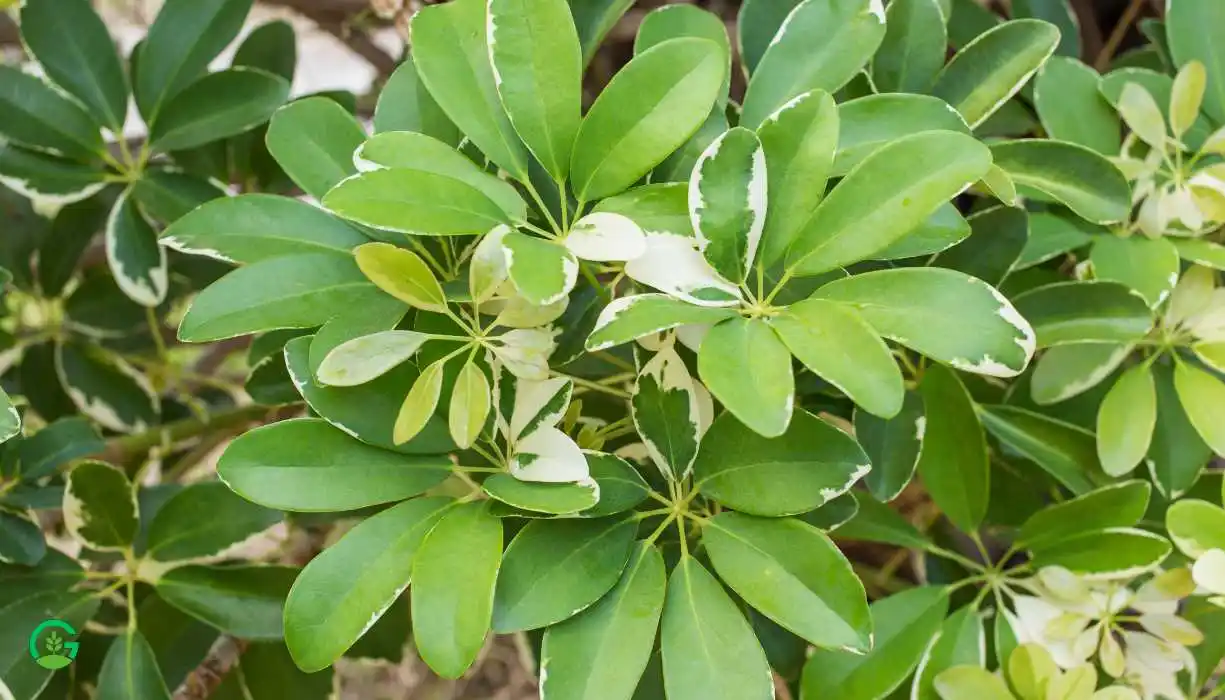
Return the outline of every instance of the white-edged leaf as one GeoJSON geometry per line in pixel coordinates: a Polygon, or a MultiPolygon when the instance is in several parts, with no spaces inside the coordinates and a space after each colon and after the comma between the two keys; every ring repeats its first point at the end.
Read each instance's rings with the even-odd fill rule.
{"type": "Polygon", "coordinates": [[[380,376],[413,357],[424,343],[430,339],[428,335],[412,331],[390,330],[366,335],[344,342],[328,353],[316,372],[317,379],[323,384],[331,386],[354,386],[368,382],[380,376]]]}

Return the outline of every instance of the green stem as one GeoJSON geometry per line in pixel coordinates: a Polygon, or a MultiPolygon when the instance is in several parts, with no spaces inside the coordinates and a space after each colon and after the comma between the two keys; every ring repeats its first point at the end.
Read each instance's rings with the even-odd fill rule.
{"type": "Polygon", "coordinates": [[[230,429],[264,417],[271,411],[267,406],[247,405],[221,411],[206,418],[189,418],[153,428],[144,432],[117,438],[108,441],[104,450],[94,456],[101,459],[125,465],[132,460],[141,456],[151,448],[164,444],[170,445],[211,432],[230,429]]]}

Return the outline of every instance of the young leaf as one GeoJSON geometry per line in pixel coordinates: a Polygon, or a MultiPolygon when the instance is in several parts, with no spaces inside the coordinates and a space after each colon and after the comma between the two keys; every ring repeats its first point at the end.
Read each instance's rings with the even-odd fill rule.
{"type": "Polygon", "coordinates": [[[925,411],[921,395],[917,392],[907,391],[900,412],[888,419],[883,419],[857,408],[854,414],[855,437],[869,457],[872,468],[864,480],[869,490],[877,500],[887,502],[896,498],[910,481],[916,469],[926,427],[925,411]]]}
{"type": "Polygon", "coordinates": [[[155,307],[164,300],[169,286],[167,259],[165,249],[158,245],[158,235],[132,197],[132,189],[123,192],[115,202],[106,222],[105,237],[107,260],[116,282],[127,297],[144,306],[155,307]]]}
{"type": "Polygon", "coordinates": [[[981,281],[958,272],[934,268],[903,268],[864,273],[832,282],[820,288],[815,296],[851,305],[881,335],[962,371],[1001,377],[1015,376],[1025,368],[1034,352],[1035,334],[1023,316],[998,291],[981,281]]]}
{"type": "Polygon", "coordinates": [[[1175,366],[1174,381],[1179,399],[1191,423],[1202,438],[1217,455],[1225,455],[1225,426],[1220,419],[1220,407],[1225,404],[1225,384],[1208,372],[1183,361],[1178,361],[1175,366]]]}
{"type": "Polygon", "coordinates": [[[95,120],[116,134],[121,133],[127,114],[129,87],[118,54],[106,26],[87,0],[32,0],[21,5],[20,16],[21,38],[48,77],[86,106],[95,120]]]}
{"type": "Polygon", "coordinates": [[[925,372],[920,386],[926,411],[921,450],[918,460],[918,472],[926,488],[943,513],[963,532],[975,532],[986,515],[990,497],[990,473],[986,440],[971,397],[954,372],[941,366],[932,365],[925,372]]]}
{"type": "Polygon", "coordinates": [[[359,122],[339,104],[325,97],[311,97],[295,101],[277,110],[269,124],[265,140],[269,152],[292,180],[305,192],[318,200],[344,179],[356,173],[353,154],[366,138],[365,131],[359,122]]]}
{"type": "Polygon", "coordinates": [[[776,622],[818,647],[865,651],[872,647],[872,627],[864,590],[848,561],[828,537],[812,526],[792,518],[768,519],[728,512],[719,514],[704,528],[702,541],[719,576],[751,605],[776,622]]]}
{"type": "Polygon", "coordinates": [[[165,102],[150,134],[150,144],[163,150],[186,150],[241,133],[268,120],[288,97],[290,84],[281,77],[260,70],[247,68],[233,68],[208,75],[188,85],[180,92],[165,102]]]}
{"type": "MultiPolygon", "coordinates": [[[[378,334],[397,328],[403,320],[409,308],[402,301],[390,296],[382,296],[379,301],[331,318],[311,336],[308,356],[312,377],[318,378],[319,368],[334,350],[350,341],[373,334],[378,334]]],[[[293,337],[307,334],[298,332],[293,337]]]]}
{"type": "Polygon", "coordinates": [[[218,474],[224,483],[247,500],[278,510],[338,512],[405,499],[423,492],[444,480],[449,473],[450,463],[443,457],[418,457],[399,454],[367,445],[349,437],[320,419],[304,418],[284,421],[255,429],[239,437],[228,446],[218,462],[218,474]]]}
{"type": "Polygon", "coordinates": [[[1060,32],[1055,26],[1041,20],[1021,19],[1003,23],[987,31],[962,48],[938,75],[931,93],[946,101],[962,114],[971,127],[978,127],[1017,92],[1054,52],[1059,42],[1060,32]]]}
{"type": "Polygon", "coordinates": [[[638,258],[646,251],[646,237],[640,227],[630,219],[622,215],[608,212],[596,212],[586,215],[572,224],[570,230],[564,240],[565,246],[576,256],[584,260],[603,262],[626,261],[638,258]]]}
{"type": "Polygon", "coordinates": [[[1123,285],[1113,282],[1086,282],[1071,281],[1055,283],[1033,289],[1016,296],[1016,309],[1034,326],[1039,348],[1071,343],[1129,343],[1140,339],[1148,332],[1153,323],[1152,314],[1144,298],[1123,285]]]}
{"type": "Polygon", "coordinates": [[[157,511],[149,525],[144,556],[163,562],[212,560],[223,556],[229,549],[266,530],[282,520],[281,513],[261,507],[238,496],[223,483],[212,481],[190,484],[169,498],[157,511]]]}
{"type": "Polygon", "coordinates": [[[711,324],[734,317],[736,313],[729,309],[696,306],[661,294],[642,294],[623,297],[613,301],[601,312],[595,328],[586,342],[587,351],[593,352],[618,345],[649,335],[687,324],[711,324]]]}
{"type": "Polygon", "coordinates": [[[513,219],[482,191],[462,179],[431,171],[403,168],[391,168],[371,171],[347,179],[328,192],[322,201],[325,207],[343,217],[385,231],[430,236],[476,235],[485,233],[499,224],[514,224],[513,219]]]}
{"type": "Polygon", "coordinates": [[[512,124],[524,143],[555,181],[562,182],[567,174],[572,150],[581,119],[581,89],[582,59],[579,39],[569,8],[564,0],[491,0],[488,5],[487,26],[489,53],[498,95],[512,124]]]}
{"type": "Polygon", "coordinates": [[[971,137],[954,132],[931,131],[901,138],[879,149],[857,166],[822,202],[789,251],[786,264],[800,275],[814,275],[869,257],[915,228],[948,200],[982,177],[991,165],[991,155],[987,148],[971,137]]]}
{"type": "Polygon", "coordinates": [[[631,413],[635,427],[655,465],[668,480],[680,481],[691,472],[703,431],[700,405],[694,381],[679,354],[671,347],[665,347],[641,367],[631,395],[631,413]]]}
{"type": "Polygon", "coordinates": [[[449,409],[449,427],[452,438],[458,447],[465,449],[469,448],[480,434],[484,426],[490,410],[490,388],[484,372],[476,362],[469,361],[463,365],[455,382],[449,409]]]}
{"type": "Polygon", "coordinates": [[[838,697],[843,700],[867,700],[884,697],[903,682],[919,662],[944,621],[949,602],[946,589],[932,586],[911,589],[877,601],[871,607],[874,644],[871,651],[863,655],[849,654],[840,650],[819,649],[810,656],[805,668],[802,685],[804,698],[838,697]]]}
{"type": "Polygon", "coordinates": [[[80,159],[91,159],[104,150],[101,134],[91,117],[73,101],[66,98],[45,82],[16,68],[6,65],[0,67],[0,133],[17,144],[56,155],[63,155],[80,159]]]}
{"type": "Polygon", "coordinates": [[[251,565],[218,567],[188,566],[173,569],[156,580],[155,588],[159,596],[178,609],[225,633],[252,640],[279,640],[283,637],[282,625],[284,601],[298,571],[291,567],[251,565]]]}
{"type": "Polygon", "coordinates": [[[392,74],[380,92],[373,119],[375,133],[396,132],[415,132],[438,140],[452,147],[457,146],[463,137],[427,90],[420,77],[411,52],[407,52],[401,63],[392,74]]]}
{"type": "Polygon", "coordinates": [[[1097,449],[1104,471],[1111,476],[1121,476],[1130,473],[1144,458],[1148,452],[1157,418],[1157,398],[1152,376],[1148,364],[1140,364],[1126,371],[1105,396],[1099,409],[1096,422],[1097,449]]]}
{"type": "Polygon", "coordinates": [[[413,384],[398,412],[393,429],[393,440],[397,445],[410,441],[424,429],[437,408],[444,379],[445,363],[440,360],[427,366],[413,384]]]}
{"type": "Polygon", "coordinates": [[[777,437],[785,432],[792,416],[794,397],[794,378],[791,368],[790,353],[771,326],[760,319],[733,318],[716,325],[709,331],[698,354],[698,373],[707,388],[737,418],[762,436],[777,437]]]}
{"type": "Polygon", "coordinates": [[[1135,480],[1105,486],[1059,504],[1054,504],[1035,513],[1022,524],[1017,537],[1018,545],[1057,542],[1077,535],[1115,528],[1124,528],[1133,526],[1141,520],[1149,503],[1151,487],[1147,482],[1135,480]]]}
{"type": "Polygon", "coordinates": [[[915,93],[926,92],[943,66],[948,42],[945,16],[938,0],[898,0],[889,4],[886,10],[886,32],[880,47],[872,60],[872,79],[881,92],[915,93]]]}
{"type": "Polygon", "coordinates": [[[366,277],[385,292],[416,308],[440,312],[446,308],[446,298],[441,286],[425,261],[414,252],[387,243],[375,242],[359,246],[355,251],[355,258],[358,266],[366,277]]]}
{"type": "Polygon", "coordinates": [[[749,128],[757,128],[766,117],[800,94],[816,89],[832,93],[844,85],[867,64],[885,35],[885,15],[881,3],[871,0],[841,0],[832,3],[825,0],[804,0],[788,14],[755,69],[744,98],[740,124],[749,128]]]}
{"type": "Polygon", "coordinates": [[[548,240],[511,230],[502,239],[502,249],[506,259],[509,276],[519,293],[531,303],[541,306],[555,303],[568,295],[576,283],[580,264],[573,253],[563,246],[548,240]]]}
{"type": "Polygon", "coordinates": [[[903,379],[891,352],[880,337],[853,307],[820,299],[808,299],[787,307],[779,315],[767,319],[788,349],[811,371],[836,387],[864,409],[887,419],[900,411],[904,393],[903,379]]]}
{"type": "Polygon", "coordinates": [[[833,98],[825,91],[815,90],[800,95],[766,118],[757,130],[765,155],[768,182],[769,202],[759,259],[764,266],[770,267],[781,258],[825,196],[825,182],[831,169],[838,141],[839,117],[833,98]]]}
{"type": "Polygon", "coordinates": [[[693,557],[683,556],[669,578],[662,617],[660,642],[667,697],[673,700],[703,700],[716,697],[753,698],[769,698],[773,695],[772,679],[766,657],[746,620],[716,579],[693,557]]]}
{"type": "MultiPolygon", "coordinates": [[[[974,605],[964,607],[950,615],[945,621],[938,636],[933,643],[916,673],[912,688],[912,694],[916,700],[939,700],[941,696],[937,692],[940,674],[950,668],[966,665],[981,666],[986,664],[986,640],[983,620],[974,605]]],[[[1005,695],[1001,700],[1010,700],[1012,695],[1005,695]]]]}
{"type": "Polygon", "coordinates": [[[1050,138],[1082,145],[1106,156],[1118,155],[1121,141],[1119,117],[1099,91],[1100,76],[1095,70],[1074,58],[1055,56],[1047,61],[1037,74],[1034,85],[1034,105],[1042,125],[1050,138]]]}
{"type": "Polygon", "coordinates": [[[1225,549],[1225,509],[1205,501],[1194,499],[1183,499],[1171,505],[1166,514],[1166,524],[1172,540],[1185,555],[1197,559],[1201,558],[1210,551],[1216,549],[1225,549]]]}
{"type": "Polygon", "coordinates": [[[845,175],[870,155],[891,142],[919,131],[951,131],[969,135],[970,130],[964,119],[943,100],[925,95],[896,93],[871,95],[851,100],[838,105],[839,125],[837,154],[830,177],[845,175]]]}
{"type": "MultiPolygon", "coordinates": [[[[646,251],[640,256],[627,262],[624,269],[628,277],[642,284],[667,293],[671,297],[694,305],[712,307],[737,305],[742,296],[738,287],[720,276],[713,268],[697,248],[697,241],[689,233],[681,234],[647,232],[645,242],[646,251]]],[[[690,230],[690,226],[686,224],[685,229],[690,230]]]]}
{"type": "Polygon", "coordinates": [[[617,584],[600,600],[576,616],[546,629],[541,654],[541,697],[628,699],[633,694],[650,656],[665,597],[665,565],[659,550],[649,544],[640,542],[635,546],[617,584]]]}
{"type": "Polygon", "coordinates": [[[158,664],[154,650],[139,630],[135,628],[130,628],[113,639],[103,660],[97,683],[97,697],[102,698],[139,698],[143,700],[170,700],[171,696],[158,664]]]}
{"type": "Polygon", "coordinates": [[[65,489],[63,506],[65,525],[71,535],[89,548],[99,551],[120,551],[131,545],[138,528],[138,508],[132,485],[122,471],[103,462],[87,461],[78,465],[69,473],[65,489]]]}
{"type": "Polygon", "coordinates": [[[716,100],[727,69],[717,43],[697,38],[681,38],[664,42],[635,57],[618,73],[601,93],[584,118],[576,140],[570,168],[574,192],[580,201],[593,201],[623,191],[661,162],[695,132],[705,119],[716,100]]]}
{"type": "Polygon", "coordinates": [[[483,645],[490,628],[496,580],[502,556],[502,524],[480,503],[468,503],[452,508],[429,533],[418,549],[412,568],[413,585],[411,591],[413,633],[419,654],[436,673],[447,678],[458,678],[474,662],[483,645]]]}
{"type": "Polygon", "coordinates": [[[490,59],[486,21],[486,2],[482,0],[459,0],[441,5],[424,8],[412,16],[411,29],[414,38],[412,54],[420,78],[445,114],[486,157],[521,181],[528,181],[528,153],[506,113],[499,97],[495,72],[490,59]]]}
{"type": "Polygon", "coordinates": [[[440,497],[429,497],[404,502],[364,520],[306,565],[290,590],[285,605],[285,641],[296,665],[310,673],[330,665],[366,633],[409,584],[415,555],[427,534],[448,511],[453,501],[440,497]]]}
{"type": "Polygon", "coordinates": [[[697,481],[703,493],[731,508],[749,514],[772,517],[800,514],[822,506],[848,490],[871,469],[867,456],[854,439],[807,411],[797,412],[786,432],[776,438],[764,438],[726,412],[716,418],[702,444],[694,467],[697,481]]]}
{"type": "Polygon", "coordinates": [[[1001,406],[979,406],[979,416],[984,426],[1002,443],[1039,466],[1074,493],[1084,494],[1106,480],[1097,461],[1095,440],[1092,433],[1076,426],[1023,409],[999,405],[1001,406]]]}
{"type": "Polygon", "coordinates": [[[316,376],[321,383],[330,386],[353,386],[366,383],[384,374],[400,364],[411,359],[430,336],[412,331],[390,330],[374,333],[342,343],[329,352],[316,371],[316,376]]]}
{"type": "Polygon", "coordinates": [[[601,598],[620,579],[634,546],[635,525],[633,520],[600,519],[596,520],[535,520],[523,528],[507,548],[499,571],[493,611],[493,631],[507,633],[550,626],[574,616],[601,598]]]}

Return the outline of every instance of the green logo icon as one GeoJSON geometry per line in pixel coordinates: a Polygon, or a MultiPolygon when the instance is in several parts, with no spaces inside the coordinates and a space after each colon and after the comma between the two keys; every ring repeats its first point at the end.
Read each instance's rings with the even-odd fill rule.
{"type": "Polygon", "coordinates": [[[75,637],[77,633],[69,623],[56,619],[49,619],[41,623],[31,634],[29,640],[29,650],[32,657],[43,668],[53,670],[62,668],[70,664],[75,658],[78,652],[79,644],[74,641],[65,641],[65,637],[75,637]]]}

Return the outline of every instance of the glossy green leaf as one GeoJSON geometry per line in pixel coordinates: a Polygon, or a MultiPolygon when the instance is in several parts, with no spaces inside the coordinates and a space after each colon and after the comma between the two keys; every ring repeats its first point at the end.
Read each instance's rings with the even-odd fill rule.
{"type": "Polygon", "coordinates": [[[165,103],[150,134],[150,141],[153,146],[166,150],[183,150],[197,147],[216,140],[241,133],[268,120],[289,95],[289,83],[280,77],[260,70],[247,68],[233,68],[208,75],[188,85],[180,92],[165,103]]]}
{"type": "Polygon", "coordinates": [[[686,324],[711,324],[731,318],[736,315],[733,310],[720,308],[696,306],[662,294],[638,294],[619,298],[611,303],[601,312],[595,328],[586,341],[587,350],[593,352],[628,342],[641,337],[686,324]]]}
{"type": "Polygon", "coordinates": [[[295,101],[277,110],[270,121],[265,139],[268,150],[288,176],[306,193],[319,200],[341,181],[357,172],[354,162],[354,152],[366,138],[365,130],[357,120],[339,104],[325,97],[310,97],[295,101]]]}
{"type": "Polygon", "coordinates": [[[1144,458],[1148,452],[1157,418],[1157,398],[1152,376],[1148,364],[1139,364],[1126,371],[1111,388],[1103,400],[1097,416],[1096,428],[1098,454],[1105,472],[1113,477],[1130,473],[1144,458]]]}
{"type": "Polygon", "coordinates": [[[698,354],[698,373],[711,394],[742,422],[762,436],[773,437],[784,434],[792,417],[794,384],[789,351],[769,324],[759,319],[734,318],[718,324],[709,331],[698,354]]]}
{"type": "Polygon", "coordinates": [[[816,646],[855,651],[867,651],[872,645],[872,627],[864,591],[849,562],[827,536],[814,527],[796,519],[768,519],[728,512],[718,515],[704,527],[702,541],[720,578],[756,609],[816,646]]]}
{"type": "Polygon", "coordinates": [[[901,408],[904,395],[902,375],[891,352],[877,333],[853,307],[821,299],[809,299],[787,307],[778,315],[767,320],[788,349],[811,371],[836,387],[866,411],[885,418],[893,417],[901,408]]]}
{"type": "Polygon", "coordinates": [[[1183,499],[1172,504],[1166,514],[1166,522],[1171,538],[1181,551],[1189,557],[1198,559],[1212,549],[1225,549],[1225,509],[1209,502],[1196,499],[1183,499]]]}
{"type": "Polygon", "coordinates": [[[717,44],[706,39],[682,38],[664,42],[633,58],[605,88],[587,113],[579,130],[571,163],[571,177],[575,194],[580,200],[591,201],[622,192],[661,162],[695,132],[705,119],[716,100],[727,69],[725,61],[717,44]]]}
{"type": "Polygon", "coordinates": [[[426,535],[448,511],[451,501],[439,496],[408,501],[383,511],[361,522],[307,564],[290,590],[285,605],[285,641],[296,664],[309,673],[328,667],[369,630],[373,623],[381,617],[409,583],[415,555],[426,535]]]}
{"type": "Polygon", "coordinates": [[[160,401],[146,377],[119,357],[94,346],[78,342],[65,342],[56,346],[55,371],[61,385],[79,411],[102,426],[111,430],[130,433],[143,431],[156,422],[160,411],[160,401]]]}
{"type": "Polygon", "coordinates": [[[1014,376],[1023,370],[1034,352],[1035,342],[1034,332],[1018,310],[993,288],[981,281],[958,272],[935,268],[908,268],[870,272],[834,281],[820,288],[815,296],[845,303],[857,309],[865,320],[881,335],[962,371],[1001,377],[1014,376]]]}
{"type": "Polygon", "coordinates": [[[1090,258],[1096,278],[1125,284],[1143,296],[1153,308],[1160,305],[1169,295],[1177,281],[1180,268],[1179,251],[1168,239],[1151,239],[1141,236],[1122,238],[1104,235],[1095,241],[1090,258]]]}
{"type": "Polygon", "coordinates": [[[139,630],[131,628],[113,639],[103,660],[97,683],[97,697],[101,700],[137,699],[142,700],[170,700],[171,696],[158,665],[154,650],[139,630]]]}
{"type": "Polygon", "coordinates": [[[1225,58],[1220,51],[1221,40],[1225,33],[1225,8],[1213,3],[1197,3],[1192,0],[1173,0],[1167,5],[1166,26],[1171,55],[1177,65],[1182,66],[1193,60],[1199,60],[1207,69],[1207,83],[1202,110],[1219,123],[1225,122],[1225,58]]]}
{"type": "Polygon", "coordinates": [[[1119,117],[1099,91],[1100,76],[1094,69],[1072,57],[1054,56],[1045,63],[1038,73],[1034,83],[1034,104],[1041,123],[1050,138],[1082,145],[1106,156],[1119,154],[1121,139],[1119,117]]]}
{"type": "Polygon", "coordinates": [[[881,92],[920,93],[926,92],[944,65],[948,41],[945,16],[938,0],[900,0],[889,3],[886,12],[886,34],[872,61],[872,77],[874,83],[881,92]]]}
{"type": "Polygon", "coordinates": [[[1106,578],[1131,578],[1142,572],[1155,569],[1171,552],[1173,546],[1163,537],[1141,529],[1125,528],[1113,528],[1107,530],[1085,534],[1051,543],[1030,546],[1035,567],[1061,566],[1077,574],[1106,578]]]}
{"type": "Polygon", "coordinates": [[[1034,326],[1039,348],[1071,343],[1128,343],[1142,338],[1152,326],[1152,316],[1145,299],[1124,285],[1113,282],[1085,282],[1071,281],[1046,285],[1018,295],[1015,300],[1017,310],[1034,326]]]}
{"type": "Polygon", "coordinates": [[[869,491],[880,501],[886,502],[896,498],[910,481],[916,469],[926,427],[923,399],[917,392],[907,391],[899,413],[887,419],[880,418],[858,408],[854,414],[855,437],[869,457],[872,469],[864,479],[869,491]]]}
{"type": "Polygon", "coordinates": [[[749,76],[756,68],[765,52],[790,13],[802,0],[745,0],[741,5],[736,20],[738,53],[741,57],[744,73],[749,76]]]}
{"type": "Polygon", "coordinates": [[[817,650],[809,657],[803,676],[801,698],[805,700],[834,697],[850,700],[865,700],[884,697],[897,688],[916,666],[941,627],[949,604],[946,590],[935,586],[914,588],[877,601],[871,607],[874,643],[872,650],[863,655],[848,654],[840,650],[817,650]]]}
{"type": "Polygon", "coordinates": [[[948,200],[982,177],[990,166],[991,156],[986,147],[965,134],[934,130],[903,137],[879,149],[859,164],[822,202],[789,251],[786,263],[800,274],[812,275],[867,258],[915,228],[948,200]]]}
{"type": "Polygon", "coordinates": [[[1180,361],[1175,364],[1174,375],[1174,383],[1181,403],[1189,420],[1204,441],[1217,455],[1225,455],[1225,427],[1220,418],[1220,408],[1225,400],[1225,383],[1206,371],[1185,362],[1180,361]]]}
{"type": "Polygon", "coordinates": [[[575,255],[564,246],[548,240],[513,230],[502,238],[501,246],[507,261],[507,271],[518,292],[530,302],[539,306],[546,306],[557,302],[566,297],[575,285],[580,265],[575,255]]]}
{"type": "Polygon", "coordinates": [[[39,525],[33,517],[27,514],[0,508],[0,564],[16,564],[23,567],[35,566],[45,557],[47,549],[43,534],[39,525]]]}
{"type": "Polygon", "coordinates": [[[346,435],[322,420],[305,418],[285,421],[255,429],[239,437],[224,452],[218,464],[219,475],[230,488],[247,499],[272,508],[294,511],[344,511],[403,499],[419,494],[443,481],[450,472],[450,462],[444,457],[415,457],[394,453],[364,444],[346,435]]]}
{"type": "Polygon", "coordinates": [[[1173,367],[1156,363],[1152,368],[1157,396],[1157,420],[1148,454],[1148,465],[1155,485],[1159,491],[1169,499],[1177,498],[1193,487],[1212,455],[1212,448],[1206,444],[1189,418],[1176,387],[1173,367]]]}
{"type": "Polygon", "coordinates": [[[683,556],[669,578],[662,617],[660,638],[664,678],[668,698],[672,700],[695,700],[722,697],[761,700],[773,697],[772,678],[766,658],[747,621],[716,579],[695,558],[683,556]]]}
{"type": "Polygon", "coordinates": [[[509,474],[497,473],[486,479],[481,485],[483,491],[491,497],[516,508],[537,513],[564,515],[577,513],[593,507],[601,500],[602,496],[595,488],[587,484],[565,483],[546,483],[522,481],[509,474]]]}
{"type": "Polygon", "coordinates": [[[273,20],[259,25],[246,35],[234,54],[231,65],[237,66],[259,68],[279,76],[292,83],[296,71],[298,55],[295,29],[288,20],[273,20]]]}
{"type": "Polygon", "coordinates": [[[885,16],[881,5],[871,0],[805,0],[789,13],[756,66],[744,98],[741,120],[743,127],[756,128],[770,115],[797,96],[814,89],[833,93],[844,85],[867,64],[885,36],[885,16]]]}
{"type": "Polygon", "coordinates": [[[78,104],[60,94],[52,87],[33,75],[29,75],[14,67],[0,65],[0,134],[17,143],[40,151],[82,159],[90,159],[105,149],[96,123],[78,104]]]}
{"type": "Polygon", "coordinates": [[[487,17],[489,57],[495,77],[497,92],[512,124],[524,143],[556,181],[562,181],[567,174],[572,150],[581,119],[581,89],[582,59],[579,38],[566,0],[491,0],[487,17]]]}
{"type": "Polygon", "coordinates": [[[216,182],[197,175],[169,167],[148,169],[132,187],[132,193],[148,219],[165,224],[173,223],[204,203],[226,197],[227,191],[216,182]]]}
{"type": "Polygon", "coordinates": [[[786,432],[775,438],[764,438],[726,412],[717,417],[703,441],[695,465],[695,476],[703,493],[731,508],[742,512],[769,517],[799,514],[820,507],[849,489],[870,470],[871,466],[862,448],[846,434],[812,414],[802,410],[797,412],[786,432]]]}
{"type": "Polygon", "coordinates": [[[1029,215],[1025,210],[1007,206],[999,206],[977,212],[966,219],[973,232],[967,239],[938,254],[931,264],[956,270],[994,285],[1002,284],[1020,256],[1029,238],[1029,215]]]}
{"type": "Polygon", "coordinates": [[[22,40],[50,79],[85,105],[95,120],[115,133],[121,132],[127,113],[129,87],[115,45],[103,21],[87,0],[69,0],[63,3],[52,0],[32,0],[21,5],[20,20],[22,40]]]}
{"type": "MultiPolygon", "coordinates": [[[[674,38],[697,37],[713,41],[723,49],[728,67],[716,106],[712,111],[712,117],[716,115],[722,116],[726,106],[731,76],[732,51],[727,27],[718,14],[696,6],[679,4],[661,6],[647,13],[643,19],[634,38],[634,55],[639,54],[660,43],[674,38]]],[[[725,122],[719,134],[728,127],[725,122]]]]}
{"type": "MultiPolygon", "coordinates": [[[[940,700],[942,696],[938,692],[940,675],[948,669],[965,665],[980,666],[986,663],[986,639],[983,621],[975,605],[967,605],[953,613],[945,620],[939,634],[926,654],[912,684],[912,694],[916,700],[940,700]]],[[[1010,694],[996,700],[1011,700],[1010,694]]]]}
{"type": "Polygon", "coordinates": [[[149,525],[144,556],[164,562],[220,558],[227,550],[266,530],[282,520],[282,514],[262,507],[239,497],[222,482],[212,481],[190,484],[169,498],[157,511],[149,525]]]}
{"type": "Polygon", "coordinates": [[[461,0],[424,9],[413,16],[410,30],[415,37],[412,53],[418,74],[431,95],[446,115],[484,155],[522,181],[528,180],[528,152],[503,108],[498,92],[496,75],[490,60],[486,19],[487,9],[485,0],[461,0]]]}
{"type": "Polygon", "coordinates": [[[1049,349],[1037,360],[1031,379],[1031,396],[1037,405],[1047,405],[1060,402],[1081,394],[1105,381],[1127,358],[1135,346],[1128,344],[1105,343],[1083,343],[1057,346],[1049,349]]]}
{"type": "Polygon", "coordinates": [[[53,201],[68,204],[88,198],[105,187],[105,172],[96,168],[24,148],[12,143],[0,144],[0,177],[4,178],[5,187],[30,199],[47,198],[53,201]]]}
{"type": "Polygon", "coordinates": [[[480,503],[469,503],[452,508],[430,532],[418,549],[412,568],[413,585],[411,591],[413,632],[418,651],[424,661],[439,675],[449,678],[460,677],[475,660],[490,629],[495,586],[502,555],[502,524],[480,503]]]}
{"type": "Polygon", "coordinates": [[[158,235],[132,197],[132,189],[124,191],[116,201],[106,221],[105,238],[107,261],[117,284],[127,297],[146,307],[155,307],[164,300],[169,286],[166,250],[158,245],[158,235]]]}
{"type": "Polygon", "coordinates": [[[342,217],[382,230],[413,235],[446,236],[483,234],[500,224],[510,224],[514,221],[481,190],[460,179],[436,172],[403,168],[393,168],[370,171],[345,180],[323,197],[324,206],[342,217]]]}
{"type": "Polygon", "coordinates": [[[1128,481],[1106,486],[1038,511],[1025,521],[1018,532],[1017,543],[1021,545],[1057,542],[1086,533],[1115,528],[1131,527],[1141,520],[1149,503],[1151,486],[1145,481],[1128,481]]]}
{"type": "Polygon", "coordinates": [[[969,134],[970,130],[963,118],[943,100],[926,95],[894,93],[865,96],[838,104],[839,128],[837,154],[830,177],[845,175],[870,155],[891,142],[919,131],[941,130],[969,134]]]}
{"type": "Polygon", "coordinates": [[[106,447],[97,431],[85,417],[74,416],[60,419],[42,428],[32,435],[25,438],[15,447],[20,465],[20,474],[24,480],[36,480],[46,476],[75,459],[100,452],[106,447]]]}
{"type": "Polygon", "coordinates": [[[1019,19],[1000,24],[983,33],[962,48],[945,67],[936,79],[932,94],[946,101],[961,113],[972,127],[977,127],[1020,90],[1030,78],[1054,52],[1060,39],[1060,32],[1055,26],[1041,20],[1019,19]]]}
{"type": "Polygon", "coordinates": [[[411,53],[407,53],[402,61],[384,85],[380,93],[373,119],[374,131],[378,133],[402,131],[419,133],[436,139],[451,146],[458,145],[462,137],[458,129],[445,114],[426,88],[419,74],[411,53]]]}
{"type": "Polygon", "coordinates": [[[878,260],[895,260],[929,256],[945,251],[962,242],[971,235],[972,229],[970,224],[950,201],[939,206],[936,211],[907,233],[886,247],[872,254],[872,258],[878,260]]]}
{"type": "Polygon", "coordinates": [[[1127,218],[1131,205],[1131,191],[1126,179],[1114,164],[1098,153],[1083,146],[1067,142],[1033,139],[994,143],[990,149],[996,165],[1005,171],[1017,185],[1035,190],[1057,202],[1063,204],[1088,221],[1101,224],[1117,222],[1127,218]]]}
{"type": "Polygon", "coordinates": [[[584,67],[588,64],[605,36],[629,8],[633,4],[633,0],[569,0],[569,4],[578,33],[582,51],[584,67]]]}
{"type": "Polygon", "coordinates": [[[627,700],[632,696],[650,656],[664,603],[666,576],[663,558],[655,547],[646,543],[638,543],[633,549],[617,584],[596,603],[577,615],[545,630],[541,655],[541,693],[543,697],[560,697],[578,700],[627,700]]]}
{"type": "Polygon", "coordinates": [[[749,275],[762,235],[766,219],[767,167],[762,144],[754,133],[742,127],[735,127],[718,137],[703,153],[694,168],[689,187],[689,208],[698,245],[706,259],[717,272],[731,282],[742,283],[749,275]]]}
{"type": "Polygon", "coordinates": [[[974,532],[985,518],[990,498],[990,474],[987,447],[981,423],[976,415],[973,400],[954,372],[942,366],[930,366],[924,373],[920,388],[926,410],[923,427],[922,446],[916,467],[928,492],[944,514],[963,532],[974,532]]]}
{"type": "Polygon", "coordinates": [[[1009,449],[1034,462],[1075,494],[1084,494],[1106,480],[1097,459],[1095,439],[1092,433],[1076,426],[1023,409],[1002,406],[980,406],[979,416],[987,430],[1009,449]]]}
{"type": "Polygon", "coordinates": [[[284,601],[297,573],[296,569],[279,566],[232,566],[222,567],[186,566],[166,572],[154,584],[159,596],[178,609],[226,633],[242,638],[256,640],[279,640],[283,637],[282,626],[284,601]]]}
{"type": "Polygon", "coordinates": [[[1083,246],[1093,240],[1093,234],[1101,231],[1098,227],[1070,214],[1061,214],[1053,212],[1030,212],[1029,217],[1029,237],[1028,242],[1014,268],[1018,270],[1027,268],[1052,259],[1083,246]]]}

